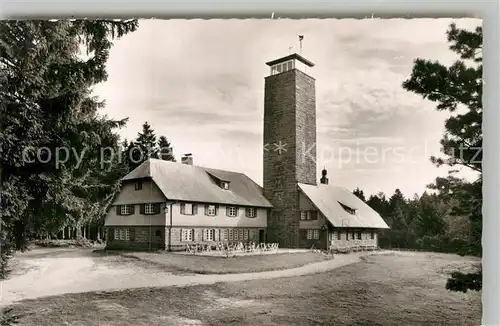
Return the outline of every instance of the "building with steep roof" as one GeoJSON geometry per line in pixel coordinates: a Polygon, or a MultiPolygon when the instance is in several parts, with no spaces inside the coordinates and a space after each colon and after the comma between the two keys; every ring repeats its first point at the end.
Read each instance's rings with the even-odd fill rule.
{"type": "Polygon", "coordinates": [[[317,163],[315,79],[306,73],[314,64],[297,53],[266,63],[270,68],[270,75],[265,78],[264,115],[264,129],[263,188],[242,173],[214,169],[193,165],[193,156],[185,157],[180,164],[150,158],[122,179],[122,188],[115,198],[106,218],[107,240],[108,247],[116,247],[182,250],[186,248],[186,244],[212,244],[234,242],[279,243],[280,247],[334,249],[357,247],[377,247],[378,231],[389,228],[380,215],[346,188],[329,185],[326,169],[322,170],[322,176],[319,185],[316,180],[317,163]]]}

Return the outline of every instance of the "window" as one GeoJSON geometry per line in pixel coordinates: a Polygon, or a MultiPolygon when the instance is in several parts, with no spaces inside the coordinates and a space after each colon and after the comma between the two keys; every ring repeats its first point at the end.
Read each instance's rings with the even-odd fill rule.
{"type": "Polygon", "coordinates": [[[278,74],[282,72],[282,68],[281,64],[279,64],[275,67],[277,68],[277,72],[278,74]]]}
{"type": "Polygon", "coordinates": [[[217,212],[217,208],[216,205],[206,205],[205,210],[205,215],[210,216],[216,216],[217,212]]]}
{"type": "Polygon", "coordinates": [[[128,241],[130,238],[130,233],[129,229],[127,229],[121,228],[123,229],[114,229],[114,239],[117,240],[121,240],[128,241]]]}
{"type": "Polygon", "coordinates": [[[248,229],[244,229],[244,233],[243,240],[246,241],[249,239],[249,231],[248,229]]]}
{"type": "Polygon", "coordinates": [[[251,207],[247,208],[246,209],[246,217],[253,218],[257,217],[256,216],[256,212],[255,208],[251,207]]]}
{"type": "Polygon", "coordinates": [[[133,214],[132,209],[132,205],[121,205],[120,208],[120,215],[129,215],[133,214]]]}
{"type": "Polygon", "coordinates": [[[195,214],[194,205],[190,203],[182,203],[181,206],[181,214],[186,215],[193,215],[195,214]]]}
{"type": "Polygon", "coordinates": [[[362,231],[357,231],[357,238],[358,240],[362,240],[362,231]]]}
{"type": "Polygon", "coordinates": [[[194,229],[182,229],[181,232],[181,240],[182,242],[186,242],[193,241],[194,237],[194,229]]]}
{"type": "Polygon", "coordinates": [[[317,212],[313,210],[308,210],[310,211],[301,211],[301,220],[317,220],[317,212]]]}
{"type": "Polygon", "coordinates": [[[160,236],[161,238],[161,230],[157,230],[156,229],[155,236],[160,236]]]}
{"type": "Polygon", "coordinates": [[[145,204],[144,211],[146,215],[156,214],[155,213],[155,205],[153,204],[145,204]]]}
{"type": "Polygon", "coordinates": [[[223,190],[228,190],[229,188],[229,182],[223,181],[221,183],[221,188],[225,189],[223,190]]]}
{"type": "Polygon", "coordinates": [[[227,241],[228,239],[228,229],[225,229],[221,232],[223,232],[221,237],[222,239],[220,240],[224,241],[227,241]]]}
{"type": "Polygon", "coordinates": [[[375,238],[375,232],[373,231],[371,231],[371,239],[374,240],[375,238]]]}
{"type": "Polygon", "coordinates": [[[339,230],[338,229],[335,233],[335,238],[333,239],[337,240],[341,240],[341,234],[339,230]]]}
{"type": "Polygon", "coordinates": [[[292,70],[293,68],[293,61],[289,61],[288,64],[288,70],[292,70]]]}
{"type": "Polygon", "coordinates": [[[228,232],[228,238],[230,241],[234,240],[233,237],[233,229],[229,229],[228,232]]]}
{"type": "Polygon", "coordinates": [[[285,73],[288,69],[288,64],[287,63],[283,63],[282,66],[283,73],[284,71],[285,73]]]}
{"type": "Polygon", "coordinates": [[[214,241],[215,237],[215,230],[213,229],[205,229],[204,232],[203,237],[204,241],[214,241]]]}
{"type": "Polygon", "coordinates": [[[142,182],[143,181],[139,180],[137,182],[136,180],[135,186],[135,190],[142,190],[142,182]]]}
{"type": "Polygon", "coordinates": [[[232,217],[236,217],[238,212],[238,208],[234,206],[231,206],[227,207],[227,216],[232,217]]]}
{"type": "Polygon", "coordinates": [[[314,240],[320,239],[319,238],[319,230],[317,229],[313,230],[307,230],[306,238],[309,240],[315,239],[314,240]]]}
{"type": "Polygon", "coordinates": [[[338,202],[344,210],[350,214],[352,214],[352,215],[356,214],[356,213],[355,209],[348,206],[339,202],[338,202]]]}
{"type": "Polygon", "coordinates": [[[241,241],[244,239],[244,231],[243,229],[239,229],[238,232],[238,240],[241,241]]]}

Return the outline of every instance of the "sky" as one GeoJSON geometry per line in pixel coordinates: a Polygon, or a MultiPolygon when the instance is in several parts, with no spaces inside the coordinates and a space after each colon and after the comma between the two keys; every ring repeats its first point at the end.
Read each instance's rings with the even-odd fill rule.
{"type": "Polygon", "coordinates": [[[401,83],[411,75],[413,59],[418,58],[434,59],[448,66],[458,57],[448,49],[445,33],[450,23],[455,22],[460,27],[473,29],[482,23],[477,19],[386,19],[228,20],[141,20],[137,31],[115,41],[107,65],[108,81],[95,87],[95,94],[107,102],[101,113],[116,119],[129,118],[127,126],[119,131],[121,138],[134,139],[146,120],[159,136],[165,135],[173,146],[174,154],[179,161],[183,153],[192,153],[195,165],[230,170],[244,173],[262,185],[264,80],[270,73],[266,62],[297,52],[316,64],[306,72],[316,79],[317,146],[318,181],[323,168],[327,169],[330,184],[354,189],[358,187],[368,194],[382,192],[391,195],[397,187],[407,196],[421,194],[436,177],[447,175],[446,168],[436,168],[428,157],[440,154],[440,140],[444,130],[444,123],[449,113],[437,111],[433,103],[403,89],[401,83]],[[304,35],[300,51],[298,35],[304,35]]]}

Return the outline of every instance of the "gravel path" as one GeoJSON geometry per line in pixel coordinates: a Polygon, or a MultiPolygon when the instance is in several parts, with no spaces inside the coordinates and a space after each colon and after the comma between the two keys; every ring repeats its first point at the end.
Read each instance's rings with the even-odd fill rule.
{"type": "Polygon", "coordinates": [[[92,250],[86,249],[36,249],[29,252],[17,255],[15,259],[16,267],[11,277],[0,283],[0,307],[5,306],[20,300],[70,293],[75,293],[97,291],[108,291],[147,287],[185,286],[201,284],[211,284],[219,282],[235,282],[239,281],[297,276],[328,271],[339,267],[358,262],[361,256],[368,253],[343,255],[337,255],[335,259],[311,264],[296,268],[285,270],[254,273],[207,275],[175,275],[153,268],[141,265],[137,260],[132,260],[117,256],[98,257],[92,254],[92,250]]]}

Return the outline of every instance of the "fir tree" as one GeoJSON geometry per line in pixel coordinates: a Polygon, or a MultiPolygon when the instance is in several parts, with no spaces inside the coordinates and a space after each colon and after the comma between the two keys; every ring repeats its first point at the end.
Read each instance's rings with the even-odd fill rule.
{"type": "Polygon", "coordinates": [[[165,136],[161,136],[158,141],[159,153],[159,158],[163,160],[175,162],[175,158],[173,154],[173,149],[170,143],[165,136]]]}
{"type": "Polygon", "coordinates": [[[138,151],[140,158],[139,162],[133,162],[138,165],[150,158],[159,158],[159,150],[157,144],[156,136],[153,129],[151,127],[146,121],[142,126],[142,132],[139,132],[135,144],[136,148],[138,151]]]}

